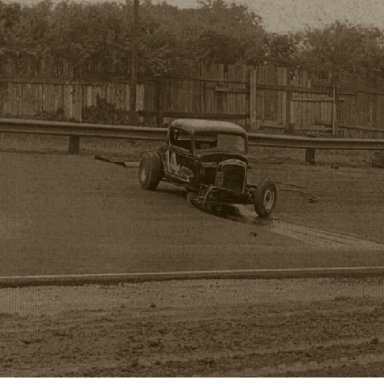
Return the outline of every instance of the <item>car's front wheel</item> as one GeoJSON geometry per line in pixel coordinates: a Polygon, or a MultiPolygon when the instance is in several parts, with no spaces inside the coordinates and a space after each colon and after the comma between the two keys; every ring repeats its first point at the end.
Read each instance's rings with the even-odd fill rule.
{"type": "Polygon", "coordinates": [[[150,190],[155,190],[158,186],[159,183],[163,176],[163,169],[162,162],[160,156],[157,152],[147,152],[142,155],[139,167],[139,182],[143,189],[150,190]]]}
{"type": "Polygon", "coordinates": [[[265,218],[271,215],[273,211],[276,204],[277,198],[277,191],[276,187],[274,183],[270,181],[265,181],[257,186],[256,190],[253,191],[253,195],[254,207],[256,212],[260,217],[265,218]]]}

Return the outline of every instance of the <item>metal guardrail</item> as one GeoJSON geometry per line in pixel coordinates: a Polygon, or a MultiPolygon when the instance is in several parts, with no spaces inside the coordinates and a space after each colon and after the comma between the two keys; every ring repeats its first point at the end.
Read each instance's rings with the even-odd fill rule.
{"type": "Polygon", "coordinates": [[[384,140],[374,139],[350,139],[328,138],[316,138],[296,136],[271,135],[261,134],[251,134],[248,135],[250,146],[258,146],[273,147],[307,149],[340,150],[380,150],[384,149],[384,140]]]}
{"type": "Polygon", "coordinates": [[[83,123],[61,122],[44,121],[0,118],[0,132],[11,133],[38,134],[48,135],[71,136],[89,137],[133,139],[142,140],[163,140],[168,129],[159,128],[136,126],[106,125],[83,123]]]}
{"type": "MultiPolygon", "coordinates": [[[[80,137],[86,137],[124,139],[160,141],[164,140],[168,129],[151,127],[133,126],[109,125],[82,123],[44,121],[0,118],[0,132],[5,133],[30,134],[52,135],[59,136],[69,136],[69,153],[74,154],[79,153],[80,147],[80,137]]],[[[306,162],[315,163],[315,149],[326,150],[384,150],[384,140],[369,139],[312,138],[308,137],[275,135],[254,133],[248,135],[250,146],[257,146],[287,148],[306,149],[306,162]]]]}
{"type": "Polygon", "coordinates": [[[167,129],[161,128],[134,126],[108,125],[82,123],[62,122],[58,122],[35,120],[28,120],[0,118],[0,133],[34,134],[64,136],[69,136],[69,143],[68,152],[71,154],[78,154],[80,151],[80,137],[86,137],[141,140],[160,141],[165,139],[167,129]]]}
{"type": "Polygon", "coordinates": [[[315,151],[318,150],[375,150],[384,150],[384,140],[372,139],[350,139],[328,138],[315,138],[295,136],[270,135],[264,134],[249,134],[248,137],[250,146],[256,146],[273,147],[286,148],[305,149],[305,161],[312,164],[315,164],[315,151]]]}

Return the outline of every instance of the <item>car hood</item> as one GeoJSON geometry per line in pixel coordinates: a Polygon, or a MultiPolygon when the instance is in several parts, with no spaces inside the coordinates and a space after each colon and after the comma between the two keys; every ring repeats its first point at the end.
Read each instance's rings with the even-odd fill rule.
{"type": "Polygon", "coordinates": [[[221,152],[213,151],[211,152],[201,152],[196,155],[197,159],[201,161],[202,162],[212,162],[219,163],[225,160],[234,159],[240,160],[248,164],[248,160],[246,156],[240,154],[227,152],[221,152]]]}

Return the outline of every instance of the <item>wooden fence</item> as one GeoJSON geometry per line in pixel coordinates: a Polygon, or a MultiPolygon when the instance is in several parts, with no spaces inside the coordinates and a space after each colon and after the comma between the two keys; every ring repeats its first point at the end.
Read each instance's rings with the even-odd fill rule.
{"type": "MultiPolygon", "coordinates": [[[[334,104],[333,90],[327,78],[313,78],[303,71],[290,71],[286,68],[267,66],[252,68],[241,66],[207,65],[194,72],[193,76],[154,78],[140,78],[137,87],[136,110],[140,117],[140,123],[144,125],[162,125],[177,117],[220,119],[237,122],[251,131],[305,135],[332,135],[334,104]]],[[[129,122],[130,92],[129,82],[81,82],[57,80],[52,81],[40,80],[17,80],[5,79],[0,81],[0,116],[7,117],[40,118],[53,120],[76,121],[125,124],[129,122]]],[[[353,83],[341,82],[336,102],[338,111],[337,131],[333,132],[337,136],[345,137],[380,138],[384,137],[384,85],[380,84],[353,83]]]]}
{"type": "MultiPolygon", "coordinates": [[[[94,111],[96,117],[98,109],[102,114],[104,105],[113,107],[103,112],[107,113],[112,113],[124,115],[129,113],[130,101],[130,87],[128,83],[95,83],[91,84],[81,83],[13,81],[0,81],[0,114],[4,117],[24,117],[83,122],[85,114],[89,111],[94,111]]],[[[144,110],[144,84],[138,84],[137,89],[136,110],[144,110]]]]}

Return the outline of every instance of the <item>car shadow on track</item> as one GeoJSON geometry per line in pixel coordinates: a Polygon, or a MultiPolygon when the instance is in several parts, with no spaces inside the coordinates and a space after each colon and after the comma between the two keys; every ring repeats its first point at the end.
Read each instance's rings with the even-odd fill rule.
{"type": "Polygon", "coordinates": [[[160,187],[159,187],[157,191],[158,193],[162,193],[170,196],[171,195],[181,199],[186,199],[186,194],[188,193],[184,190],[186,189],[176,187],[169,184],[170,185],[163,185],[160,187]]]}
{"type": "Polygon", "coordinates": [[[195,207],[205,213],[220,218],[245,224],[249,224],[261,226],[261,225],[266,226],[273,224],[274,217],[262,218],[260,217],[245,206],[242,206],[234,204],[223,204],[219,210],[212,211],[203,209],[199,207],[195,207]]]}
{"type": "Polygon", "coordinates": [[[262,226],[267,226],[272,224],[274,220],[274,217],[264,218],[259,217],[254,211],[246,206],[241,206],[237,204],[224,204],[217,210],[212,210],[204,209],[200,207],[195,205],[187,200],[187,192],[185,189],[176,187],[172,185],[163,185],[156,191],[159,193],[165,194],[169,196],[173,196],[176,198],[185,200],[185,204],[192,206],[196,209],[205,214],[216,217],[222,219],[233,221],[241,223],[262,226]]]}

